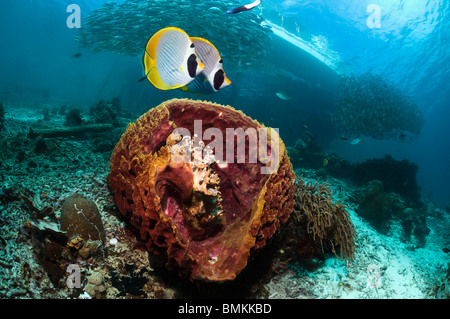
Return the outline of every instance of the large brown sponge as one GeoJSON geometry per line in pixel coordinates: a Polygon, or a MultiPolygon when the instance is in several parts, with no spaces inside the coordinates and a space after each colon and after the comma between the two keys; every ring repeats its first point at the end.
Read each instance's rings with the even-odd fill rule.
{"type": "Polygon", "coordinates": [[[207,128],[218,128],[224,136],[223,147],[227,147],[225,139],[227,128],[253,129],[258,133],[263,126],[232,107],[206,102],[183,99],[173,99],[165,102],[150,110],[129,126],[117,144],[110,160],[109,184],[113,192],[116,205],[138,231],[148,250],[163,257],[168,268],[177,266],[181,272],[191,278],[212,281],[232,280],[243,270],[254,251],[264,245],[288,218],[293,209],[294,201],[293,197],[295,176],[284,145],[276,132],[268,136],[267,155],[276,163],[275,170],[268,174],[263,174],[261,169],[267,166],[260,159],[256,163],[249,161],[249,155],[259,151],[259,145],[252,146],[247,135],[245,146],[245,162],[239,163],[235,155],[235,161],[222,165],[216,163],[177,162],[172,152],[181,138],[172,132],[176,128],[185,128],[194,136],[194,120],[202,120],[202,136],[207,128]]]}

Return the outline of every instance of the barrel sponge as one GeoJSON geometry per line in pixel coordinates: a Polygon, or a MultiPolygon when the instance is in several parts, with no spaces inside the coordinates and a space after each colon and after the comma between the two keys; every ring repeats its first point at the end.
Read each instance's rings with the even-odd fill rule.
{"type": "Polygon", "coordinates": [[[61,210],[60,224],[61,230],[65,231],[68,237],[79,236],[85,240],[100,240],[105,241],[105,232],[100,213],[95,202],[85,198],[79,194],[73,194],[66,199],[63,204],[61,210]]]}
{"type": "MultiPolygon", "coordinates": [[[[193,280],[216,281],[233,280],[245,267],[255,251],[264,246],[291,214],[294,203],[293,195],[295,176],[284,145],[275,130],[261,130],[264,126],[232,107],[213,103],[186,99],[172,99],[150,110],[129,126],[117,144],[110,160],[109,184],[113,192],[115,202],[121,212],[128,218],[149,251],[162,257],[167,268],[178,268],[181,274],[193,280]],[[216,148],[208,150],[208,145],[214,138],[205,139],[205,131],[211,127],[223,133],[223,150],[227,151],[227,129],[242,129],[248,133],[245,144],[245,161],[234,160],[225,163],[217,158],[216,148]],[[251,132],[267,132],[267,155],[271,163],[277,163],[269,173],[261,173],[268,165],[266,160],[249,161],[250,154],[258,154],[260,144],[250,143],[251,132]],[[194,120],[202,120],[202,136],[206,141],[195,147],[194,120]],[[175,127],[188,130],[192,139],[174,132],[175,127]],[[192,160],[197,146],[205,155],[201,160],[192,160]],[[177,156],[188,156],[182,161],[177,160],[177,156]],[[187,149],[194,153],[179,153],[187,149]]],[[[235,156],[238,143],[233,142],[232,146],[235,156]]]]}

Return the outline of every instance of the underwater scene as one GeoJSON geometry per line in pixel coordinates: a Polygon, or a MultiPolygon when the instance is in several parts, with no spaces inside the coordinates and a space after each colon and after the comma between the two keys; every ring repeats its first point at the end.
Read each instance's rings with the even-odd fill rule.
{"type": "MultiPolygon", "coordinates": [[[[260,304],[239,304],[226,311],[238,313],[270,313],[270,299],[448,299],[450,295],[450,125],[450,2],[445,0],[117,0],[1,0],[0,5],[0,240],[0,299],[260,299],[260,304]]],[[[184,304],[176,312],[212,315],[215,310],[184,304]]]]}

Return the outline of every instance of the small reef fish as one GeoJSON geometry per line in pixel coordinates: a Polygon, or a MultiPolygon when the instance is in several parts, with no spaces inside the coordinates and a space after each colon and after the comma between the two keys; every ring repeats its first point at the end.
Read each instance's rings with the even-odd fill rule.
{"type": "Polygon", "coordinates": [[[351,145],[355,145],[360,143],[362,141],[360,140],[362,139],[357,138],[353,139],[350,143],[351,145]]]}
{"type": "Polygon", "coordinates": [[[201,94],[211,94],[231,84],[231,82],[226,75],[223,69],[223,61],[218,51],[212,43],[205,39],[197,37],[191,37],[191,39],[194,44],[196,53],[201,62],[204,64],[204,70],[189,84],[180,88],[181,90],[201,94]]]}
{"type": "Polygon", "coordinates": [[[291,99],[293,98],[284,92],[280,91],[276,93],[277,97],[278,97],[283,100],[293,100],[291,99]]]}
{"type": "Polygon", "coordinates": [[[72,58],[78,58],[82,56],[82,53],[80,52],[78,52],[74,54],[73,53],[72,58]]]}
{"type": "Polygon", "coordinates": [[[260,0],[259,0],[257,0],[252,3],[235,8],[230,10],[226,11],[226,14],[234,14],[239,13],[245,11],[251,10],[252,9],[262,3],[261,2],[260,0]]]}
{"type": "Polygon", "coordinates": [[[218,13],[222,14],[224,12],[217,7],[210,7],[207,11],[210,13],[216,14],[220,14],[218,13]]]}
{"type": "Polygon", "coordinates": [[[198,58],[195,52],[195,45],[187,34],[183,30],[173,27],[167,27],[158,31],[148,40],[143,57],[143,62],[145,73],[145,78],[157,88],[161,90],[166,90],[179,88],[188,84],[194,80],[204,69],[204,65],[198,58]]]}
{"type": "Polygon", "coordinates": [[[328,164],[328,160],[329,159],[325,158],[323,160],[323,165],[325,168],[328,164]]]}

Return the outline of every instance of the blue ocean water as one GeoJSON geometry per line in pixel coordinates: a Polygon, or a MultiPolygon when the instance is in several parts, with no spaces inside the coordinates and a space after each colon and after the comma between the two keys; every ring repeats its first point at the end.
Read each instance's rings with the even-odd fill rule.
{"type": "MultiPolygon", "coordinates": [[[[290,144],[296,141],[289,133],[283,134],[283,129],[298,131],[297,122],[306,123],[323,143],[350,160],[357,161],[390,154],[399,159],[406,158],[419,164],[418,179],[422,190],[441,202],[448,202],[450,171],[448,136],[450,132],[447,121],[450,89],[449,79],[449,3],[445,1],[336,1],[266,1],[258,8],[264,17],[311,42],[319,42],[323,49],[339,60],[340,66],[346,72],[363,73],[367,71],[382,75],[415,100],[426,114],[426,122],[419,139],[408,144],[386,141],[368,141],[352,148],[333,139],[335,135],[327,118],[333,107],[332,94],[324,95],[312,83],[302,82],[280,75],[279,83],[267,82],[253,70],[243,73],[240,87],[242,99],[235,102],[224,96],[212,97],[226,103],[245,105],[247,113],[264,122],[272,119],[273,126],[280,124],[282,137],[290,144]],[[293,92],[298,103],[285,109],[272,106],[280,102],[273,93],[279,90],[293,92]],[[380,28],[368,28],[367,21],[371,13],[367,8],[372,2],[380,7],[380,28]]],[[[108,52],[93,53],[85,50],[81,59],[72,59],[72,55],[80,50],[74,38],[77,30],[66,27],[67,7],[73,1],[18,1],[6,0],[1,2],[1,70],[0,89],[4,90],[41,94],[42,90],[76,105],[93,104],[97,98],[118,95],[133,108],[139,107],[143,111],[150,105],[155,105],[175,93],[156,92],[149,87],[143,89],[134,80],[142,75],[140,58],[119,56],[108,52]],[[136,96],[142,96],[137,102],[136,96]]],[[[305,63],[296,58],[298,50],[278,40],[269,59],[294,76],[303,73],[308,81],[321,81],[325,79],[312,79],[318,71],[313,69],[305,70],[305,63]]],[[[100,7],[103,1],[76,1],[82,9],[82,20],[92,10],[100,7]]],[[[232,77],[235,66],[227,65],[232,77]]]]}
{"type": "MultiPolygon", "coordinates": [[[[233,106],[253,118],[271,127],[279,128],[280,135],[286,145],[293,146],[305,131],[311,132],[325,151],[336,153],[353,164],[388,155],[399,161],[406,159],[418,165],[417,181],[422,198],[436,202],[442,209],[450,207],[450,122],[450,2],[445,0],[263,0],[260,6],[251,9],[272,25],[271,46],[267,48],[266,60],[249,63],[245,60],[238,63],[224,59],[224,66],[232,85],[210,96],[200,96],[176,90],[160,91],[147,82],[137,82],[143,77],[142,56],[120,55],[108,50],[97,52],[80,46],[76,39],[80,30],[67,26],[68,6],[76,2],[81,9],[81,29],[90,14],[110,0],[0,0],[0,101],[4,104],[6,115],[6,133],[23,111],[24,120],[30,111],[58,108],[62,105],[78,107],[85,113],[102,99],[109,100],[118,96],[123,107],[133,115],[129,122],[167,99],[186,97],[196,99],[204,99],[233,106]],[[415,102],[424,113],[425,123],[418,138],[408,142],[381,140],[361,135],[358,144],[342,138],[330,117],[336,110],[336,89],[340,75],[362,74],[367,72],[380,75],[415,102]],[[280,98],[280,92],[286,95],[288,99],[280,98]],[[378,20],[372,15],[379,10],[378,20]]],[[[174,1],[180,4],[180,15],[190,11],[195,13],[197,1],[174,1]]],[[[252,29],[241,29],[236,35],[237,39],[248,36],[256,43],[259,37],[252,37],[252,29]]],[[[10,185],[7,173],[2,172],[0,184],[4,193],[10,185]]],[[[214,41],[218,48],[227,47],[219,33],[214,41]]],[[[223,25],[223,33],[237,26],[223,25]]],[[[83,176],[82,166],[72,175],[83,176]]],[[[107,167],[107,155],[99,166],[107,167]]],[[[442,238],[443,246],[447,245],[449,236],[442,238]]],[[[130,30],[122,30],[126,38],[130,30]]],[[[148,30],[150,37],[155,30],[148,30]]],[[[217,4],[210,0],[212,8],[217,4]]],[[[167,20],[168,27],[174,22],[167,20]]]]}

